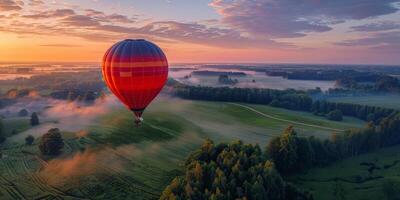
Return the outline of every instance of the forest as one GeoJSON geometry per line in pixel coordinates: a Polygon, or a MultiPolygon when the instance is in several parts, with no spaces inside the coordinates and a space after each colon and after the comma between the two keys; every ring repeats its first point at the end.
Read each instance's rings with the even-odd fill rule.
{"type": "Polygon", "coordinates": [[[264,153],[258,145],[245,144],[241,141],[233,142],[229,144],[224,143],[216,144],[210,140],[206,140],[200,148],[192,153],[185,162],[186,171],[184,176],[176,177],[161,195],[160,200],[165,200],[174,199],[178,200],[189,199],[204,199],[217,200],[242,199],[257,200],[270,199],[283,200],[288,199],[309,200],[313,199],[312,195],[299,189],[290,183],[284,181],[280,175],[276,170],[274,164],[271,160],[267,159],[264,153]]]}

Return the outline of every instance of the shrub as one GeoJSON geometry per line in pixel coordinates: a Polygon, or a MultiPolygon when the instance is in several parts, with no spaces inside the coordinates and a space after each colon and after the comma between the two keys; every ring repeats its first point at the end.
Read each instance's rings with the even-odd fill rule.
{"type": "Polygon", "coordinates": [[[32,145],[35,139],[32,135],[28,135],[25,139],[26,144],[28,145],[32,145]]]}
{"type": "Polygon", "coordinates": [[[39,119],[39,118],[36,112],[33,112],[31,116],[30,122],[31,124],[31,126],[36,126],[40,124],[39,119]]]}
{"type": "Polygon", "coordinates": [[[63,147],[64,147],[64,144],[62,136],[60,130],[57,128],[52,128],[54,129],[50,129],[47,133],[42,136],[41,141],[39,145],[39,148],[42,154],[45,155],[58,155],[63,147]]]}
{"type": "Polygon", "coordinates": [[[337,110],[330,111],[327,115],[327,119],[334,121],[342,121],[343,119],[343,114],[341,110],[335,109],[337,110]]]}
{"type": "Polygon", "coordinates": [[[23,117],[29,116],[27,115],[29,114],[28,111],[26,109],[21,109],[18,114],[18,116],[23,117]]]}

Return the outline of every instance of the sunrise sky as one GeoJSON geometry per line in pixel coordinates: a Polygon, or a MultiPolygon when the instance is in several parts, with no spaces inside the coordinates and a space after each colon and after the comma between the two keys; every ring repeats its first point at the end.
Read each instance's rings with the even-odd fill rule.
{"type": "Polygon", "coordinates": [[[0,0],[0,62],[65,61],[77,61],[99,62],[107,48],[117,41],[129,38],[143,38],[157,43],[166,53],[170,62],[203,62],[246,63],[252,62],[279,63],[311,63],[390,64],[400,64],[400,0],[22,0],[0,0]]]}

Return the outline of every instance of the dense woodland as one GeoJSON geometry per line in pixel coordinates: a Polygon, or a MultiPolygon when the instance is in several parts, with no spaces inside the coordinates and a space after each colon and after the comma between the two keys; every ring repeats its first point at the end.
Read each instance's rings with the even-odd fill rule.
{"type": "Polygon", "coordinates": [[[260,147],[257,145],[244,144],[240,141],[229,144],[223,143],[216,145],[211,140],[206,140],[206,142],[196,151],[190,155],[185,164],[186,171],[184,176],[175,178],[162,194],[161,200],[177,199],[175,200],[192,199],[228,200],[235,199],[262,200],[268,199],[281,200],[291,200],[293,199],[304,200],[313,199],[310,194],[302,191],[291,184],[284,181],[274,167],[274,163],[267,159],[260,147]]]}
{"type": "Polygon", "coordinates": [[[237,102],[261,104],[293,110],[297,110],[311,112],[317,115],[329,116],[333,111],[340,112],[344,115],[358,118],[367,121],[373,121],[376,125],[384,118],[398,114],[400,111],[393,109],[373,106],[345,103],[328,102],[323,100],[313,100],[308,92],[295,90],[291,89],[285,90],[261,89],[255,88],[239,88],[194,86],[180,85],[175,87],[175,94],[182,98],[199,100],[222,101],[237,102]]]}
{"type": "MultiPolygon", "coordinates": [[[[239,141],[231,144],[223,143],[216,145],[208,139],[200,149],[191,154],[185,162],[185,174],[175,178],[165,190],[160,198],[161,200],[172,199],[247,199],[251,200],[266,199],[313,199],[312,195],[306,191],[302,191],[284,180],[288,175],[300,173],[317,166],[325,166],[333,162],[346,158],[374,151],[381,148],[400,144],[400,115],[383,118],[378,126],[370,123],[363,129],[347,131],[343,134],[333,133],[330,139],[323,140],[313,137],[299,137],[293,127],[288,127],[281,135],[270,140],[263,153],[258,145],[246,145],[239,141]]],[[[361,176],[359,181],[364,181],[361,176]]],[[[400,191],[394,191],[397,195],[400,191]]]]}

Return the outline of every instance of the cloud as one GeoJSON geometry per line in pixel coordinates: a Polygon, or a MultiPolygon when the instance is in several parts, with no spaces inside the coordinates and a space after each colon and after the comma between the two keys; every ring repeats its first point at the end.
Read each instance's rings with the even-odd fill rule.
{"type": "Polygon", "coordinates": [[[382,21],[384,22],[371,23],[358,26],[353,26],[350,28],[354,31],[363,32],[367,32],[384,31],[391,30],[400,29],[400,23],[398,23],[391,21],[382,21]]]}
{"type": "Polygon", "coordinates": [[[334,0],[301,0],[297,1],[289,0],[214,0],[210,5],[218,11],[222,17],[221,22],[234,29],[238,29],[251,35],[260,37],[285,38],[301,37],[310,32],[325,32],[332,29],[330,25],[344,22],[353,19],[364,19],[389,14],[396,12],[399,9],[395,7],[390,3],[398,2],[398,0],[334,0]]]}
{"type": "Polygon", "coordinates": [[[36,6],[40,6],[46,4],[41,0],[30,0],[30,1],[29,5],[35,7],[36,6]]]}
{"type": "Polygon", "coordinates": [[[34,14],[28,15],[23,15],[22,17],[26,18],[37,19],[42,19],[57,18],[69,16],[71,16],[75,14],[75,11],[71,9],[59,9],[55,10],[39,12],[34,14]]]}
{"type": "MultiPolygon", "coordinates": [[[[278,40],[282,38],[293,38],[302,37],[312,32],[326,32],[332,30],[332,25],[342,23],[352,19],[365,19],[396,12],[397,8],[390,4],[400,0],[383,0],[379,1],[367,0],[339,0],[335,1],[325,0],[302,0],[295,2],[288,0],[215,0],[210,4],[223,17],[219,20],[214,19],[195,22],[161,21],[151,21],[141,20],[135,15],[110,14],[94,9],[53,9],[49,7],[43,11],[38,11],[26,9],[23,16],[15,16],[10,19],[6,19],[4,23],[0,25],[0,31],[20,34],[39,35],[71,36],[97,42],[114,42],[121,38],[146,38],[157,42],[172,43],[193,43],[207,46],[238,49],[243,48],[276,49],[301,49],[294,44],[295,40],[278,40]]],[[[354,30],[378,29],[376,24],[368,27],[353,27],[354,30]]],[[[379,28],[390,28],[391,24],[382,24],[379,28]]],[[[56,44],[46,44],[45,46],[67,46],[56,44]]]]}
{"type": "Polygon", "coordinates": [[[93,18],[85,15],[71,15],[73,16],[69,16],[63,19],[61,22],[62,23],[65,25],[80,27],[90,27],[99,26],[100,24],[100,22],[93,18]]]}
{"type": "Polygon", "coordinates": [[[23,5],[24,5],[24,2],[22,1],[6,0],[1,0],[0,3],[0,11],[17,11],[21,10],[23,5]]]}
{"type": "Polygon", "coordinates": [[[65,35],[78,37],[93,41],[110,42],[115,41],[115,38],[147,38],[155,41],[172,42],[180,42],[193,43],[217,47],[240,48],[248,48],[252,47],[259,48],[294,48],[292,44],[274,41],[267,38],[254,38],[244,35],[239,31],[234,29],[219,27],[216,21],[200,23],[196,22],[188,22],[164,21],[148,22],[138,27],[134,18],[123,15],[115,14],[108,15],[103,12],[92,9],[87,9],[82,12],[75,11],[71,9],[58,9],[36,12],[21,16],[25,19],[28,18],[34,21],[27,24],[26,20],[11,20],[7,26],[0,27],[0,31],[11,32],[21,34],[54,35],[65,35]]]}
{"type": "Polygon", "coordinates": [[[136,20],[129,17],[124,15],[116,14],[107,15],[103,12],[92,9],[86,9],[85,11],[86,15],[103,22],[120,23],[134,23],[135,21],[136,20]]]}
{"type": "Polygon", "coordinates": [[[39,46],[48,47],[82,47],[82,45],[65,44],[43,44],[39,46]]]}
{"type": "MultiPolygon", "coordinates": [[[[72,9],[68,8],[58,9],[53,9],[47,6],[46,10],[39,11],[26,9],[25,15],[16,16],[11,19],[5,20],[5,23],[0,24],[0,31],[29,35],[52,35],[57,36],[61,35],[77,37],[96,42],[113,42],[118,38],[146,38],[157,42],[172,43],[182,42],[199,44],[207,46],[235,48],[292,48],[295,46],[286,42],[280,42],[265,38],[254,38],[244,34],[239,30],[229,28],[221,26],[217,20],[210,20],[202,22],[153,21],[139,21],[136,15],[129,16],[118,14],[106,14],[105,12],[93,9],[72,9]]],[[[65,45],[51,44],[46,44],[43,46],[59,46],[66,47],[65,45]]]]}
{"type": "Polygon", "coordinates": [[[118,14],[112,14],[107,16],[108,20],[109,20],[112,22],[129,23],[132,23],[136,21],[131,19],[130,19],[126,16],[118,14]]]}
{"type": "Polygon", "coordinates": [[[400,53],[400,31],[393,31],[391,32],[381,32],[372,34],[369,36],[357,39],[346,40],[342,42],[334,43],[337,45],[352,47],[353,46],[366,46],[373,50],[383,51],[390,52],[400,53]]]}
{"type": "Polygon", "coordinates": [[[210,46],[239,48],[252,47],[268,48],[275,47],[293,47],[289,43],[277,42],[272,40],[266,39],[259,40],[241,35],[238,31],[230,29],[217,28],[213,27],[209,27],[205,25],[197,23],[184,23],[172,21],[162,21],[151,23],[138,29],[138,33],[146,35],[153,35],[159,37],[173,39],[179,41],[189,42],[201,44],[205,44],[210,46]]]}

